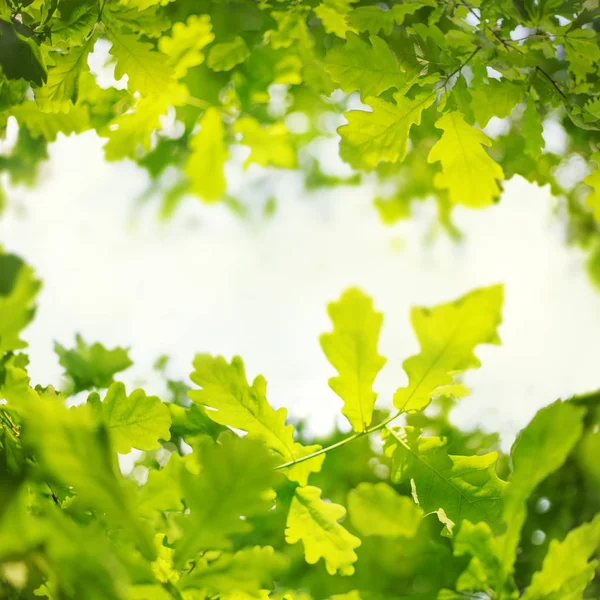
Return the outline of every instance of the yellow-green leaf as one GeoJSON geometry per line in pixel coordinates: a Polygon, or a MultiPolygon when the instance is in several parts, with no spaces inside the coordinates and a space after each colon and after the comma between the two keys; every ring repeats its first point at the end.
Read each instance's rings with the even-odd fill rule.
{"type": "Polygon", "coordinates": [[[392,458],[392,479],[399,482],[411,480],[414,498],[426,514],[436,512],[441,521],[450,532],[466,518],[474,524],[484,520],[496,533],[502,529],[502,496],[506,483],[496,475],[496,465],[498,454],[494,452],[478,456],[459,456],[447,454],[447,439],[436,437],[420,437],[421,431],[411,427],[384,429],[382,435],[386,455],[392,458]]]}
{"type": "Polygon", "coordinates": [[[349,93],[358,90],[362,99],[379,95],[386,90],[393,87],[399,88],[404,81],[402,69],[396,57],[384,40],[373,34],[370,39],[371,45],[361,40],[359,36],[353,33],[348,33],[346,44],[332,47],[327,53],[324,64],[325,69],[340,86],[344,92],[349,93]]]}
{"type": "Polygon", "coordinates": [[[371,423],[373,410],[377,395],[372,388],[376,376],[385,363],[385,358],[378,353],[377,347],[383,316],[374,310],[372,300],[358,289],[352,288],[343,293],[338,302],[329,303],[328,312],[334,328],[332,332],[321,335],[320,340],[321,346],[329,361],[339,373],[329,380],[329,385],[344,402],[343,412],[356,432],[365,430],[371,423]]]}
{"type": "Polygon", "coordinates": [[[208,202],[219,201],[223,196],[226,189],[226,182],[224,169],[228,156],[228,150],[224,140],[224,128],[220,112],[215,108],[208,108],[199,123],[201,128],[192,138],[190,142],[191,153],[185,166],[185,172],[190,180],[190,190],[204,200],[208,202]]]}
{"type": "Polygon", "coordinates": [[[532,95],[529,95],[527,100],[526,107],[523,114],[521,133],[525,142],[525,151],[535,159],[539,158],[545,145],[545,141],[543,137],[543,127],[541,122],[540,115],[537,109],[536,102],[532,95]]]}
{"type": "Polygon", "coordinates": [[[166,56],[160,52],[153,49],[151,44],[141,41],[134,35],[116,30],[111,28],[108,32],[109,39],[112,43],[111,54],[116,58],[115,77],[117,81],[127,74],[128,79],[127,84],[128,90],[132,92],[138,91],[142,96],[158,97],[172,86],[174,81],[172,69],[168,65],[166,56]]]}
{"type": "Polygon", "coordinates": [[[160,117],[166,115],[168,110],[168,104],[165,96],[147,96],[139,99],[133,111],[128,112],[112,120],[106,134],[108,140],[104,147],[105,155],[108,161],[120,160],[126,158],[136,158],[141,150],[149,150],[151,143],[152,132],[160,128],[160,117]]]}
{"type": "Polygon", "coordinates": [[[323,0],[314,10],[315,14],[321,19],[324,28],[328,33],[332,33],[341,38],[345,38],[348,31],[355,32],[356,30],[348,23],[347,18],[350,7],[356,0],[323,0]]]}
{"type": "Polygon", "coordinates": [[[364,482],[348,493],[348,511],[352,524],[361,535],[375,535],[385,537],[413,537],[417,532],[422,519],[423,513],[417,504],[409,497],[398,494],[391,486],[384,482],[380,482],[375,484],[364,482]]]}
{"type": "Polygon", "coordinates": [[[147,396],[143,390],[137,389],[127,396],[124,384],[120,382],[114,382],[109,388],[103,402],[99,404],[97,394],[91,395],[88,401],[98,410],[110,434],[113,447],[118,453],[125,454],[133,448],[146,451],[160,448],[160,440],[169,440],[171,419],[168,407],[155,396],[147,396]]]}
{"type": "Polygon", "coordinates": [[[162,37],[159,41],[159,48],[168,58],[168,64],[173,70],[174,78],[179,79],[185,76],[189,69],[202,63],[205,57],[202,49],[214,40],[214,36],[209,15],[191,15],[185,23],[179,22],[174,23],[170,37],[162,37]]]}
{"type": "Polygon", "coordinates": [[[584,183],[591,187],[591,191],[585,199],[586,205],[593,210],[594,217],[598,223],[600,220],[600,153],[595,153],[592,155],[592,159],[597,163],[597,168],[584,178],[584,183]]]}
{"type": "Polygon", "coordinates": [[[228,71],[232,69],[237,65],[242,63],[250,56],[250,52],[244,40],[240,36],[236,36],[232,41],[219,43],[212,46],[209,53],[208,60],[208,66],[215,71],[228,71]]]}
{"type": "Polygon", "coordinates": [[[224,549],[230,546],[229,535],[248,532],[252,528],[248,518],[268,512],[273,505],[275,494],[273,488],[278,480],[278,475],[274,468],[277,462],[261,441],[251,439],[247,436],[241,439],[236,436],[223,436],[218,445],[206,436],[199,440],[196,451],[192,457],[200,461],[199,467],[192,464],[181,470],[181,484],[189,511],[177,518],[177,522],[181,527],[182,535],[175,543],[175,564],[179,569],[189,559],[195,559],[201,551],[212,549],[224,549]]]}
{"type": "Polygon", "coordinates": [[[68,112],[72,105],[77,101],[79,89],[79,80],[81,73],[89,70],[87,62],[88,56],[93,48],[96,37],[92,36],[81,45],[71,48],[68,53],[54,52],[49,53],[48,57],[50,65],[47,82],[43,87],[35,89],[35,98],[40,110],[44,112],[68,112]]]}
{"type": "Polygon", "coordinates": [[[583,430],[583,422],[584,410],[572,404],[558,401],[539,411],[525,429],[521,431],[514,444],[511,452],[514,469],[506,494],[504,509],[504,518],[507,528],[502,540],[502,569],[506,579],[512,573],[520,538],[520,534],[527,516],[526,502],[538,485],[563,464],[581,437],[583,430]]]}
{"type": "Polygon", "coordinates": [[[306,563],[315,564],[323,557],[328,572],[333,575],[339,572],[342,575],[352,575],[357,556],[354,550],[361,544],[360,540],[348,532],[339,522],[347,513],[343,506],[321,500],[321,489],[311,486],[297,488],[290,507],[285,530],[286,541],[290,544],[294,544],[299,541],[303,541],[306,563]]]}
{"type": "Polygon", "coordinates": [[[128,349],[119,347],[109,350],[97,342],[89,346],[77,333],[75,347],[69,350],[55,341],[54,350],[58,356],[60,364],[65,368],[65,373],[72,383],[72,387],[69,392],[74,393],[95,388],[107,388],[113,383],[115,374],[128,368],[133,364],[128,355],[128,349]]]}
{"type": "Polygon", "coordinates": [[[480,344],[499,344],[497,328],[501,321],[501,311],[503,299],[503,289],[500,284],[475,290],[455,301],[432,308],[416,307],[412,309],[411,320],[421,348],[420,353],[407,359],[403,365],[409,379],[408,386],[397,390],[394,396],[394,406],[403,411],[423,410],[435,395],[452,392],[452,388],[448,388],[456,374],[471,368],[477,368],[481,365],[473,350],[480,344]]]}
{"type": "Polygon", "coordinates": [[[15,255],[0,252],[0,356],[6,352],[27,347],[27,343],[20,338],[20,332],[30,323],[35,313],[34,301],[41,287],[41,282],[35,278],[33,270],[15,255]]]}
{"type": "Polygon", "coordinates": [[[297,164],[296,152],[291,142],[289,132],[284,123],[278,123],[261,127],[260,123],[253,117],[242,117],[234,124],[234,132],[240,135],[242,144],[250,147],[251,151],[244,164],[247,168],[252,162],[264,166],[272,166],[282,168],[295,168],[297,164]]]}
{"type": "Polygon", "coordinates": [[[271,546],[260,547],[256,546],[242,549],[235,553],[223,552],[215,561],[203,557],[197,562],[192,572],[183,577],[180,585],[181,589],[199,589],[208,597],[217,595],[221,598],[227,597],[231,594],[246,594],[250,597],[258,597],[261,590],[274,587],[274,579],[285,567],[287,562],[284,556],[275,552],[271,546]]]}
{"type": "MultiPolygon", "coordinates": [[[[294,426],[285,424],[287,412],[284,408],[275,411],[268,402],[266,396],[266,382],[263,376],[257,376],[251,386],[248,383],[243,363],[239,357],[234,357],[230,365],[221,357],[214,357],[204,354],[198,354],[194,360],[194,371],[190,376],[193,382],[201,386],[201,390],[191,390],[188,394],[192,400],[215,410],[210,410],[205,413],[215,422],[245,431],[252,437],[259,439],[280,457],[280,462],[294,461],[320,449],[319,445],[303,446],[294,440],[294,426]]],[[[309,474],[320,470],[325,455],[321,455],[284,470],[288,478],[304,485],[307,481],[309,474]]]]}
{"type": "Polygon", "coordinates": [[[590,561],[591,556],[595,554],[600,546],[600,513],[593,520],[570,531],[562,541],[555,540],[551,541],[540,571],[534,573],[531,584],[522,596],[522,600],[580,600],[587,586],[594,579],[598,561],[590,561]]]}
{"type": "Polygon", "coordinates": [[[435,175],[434,185],[439,188],[448,190],[450,201],[454,204],[462,204],[471,208],[485,207],[495,202],[501,191],[498,182],[504,178],[503,169],[485,151],[481,145],[491,146],[491,140],[481,131],[467,124],[459,112],[450,112],[443,115],[436,123],[436,127],[444,131],[441,138],[432,148],[427,159],[430,164],[441,160],[442,172],[435,175]]]}
{"type": "Polygon", "coordinates": [[[372,170],[381,162],[401,162],[407,154],[410,127],[421,124],[421,113],[435,101],[435,95],[430,93],[412,99],[397,92],[394,96],[396,104],[376,98],[367,98],[366,103],[372,107],[373,112],[359,111],[351,111],[345,114],[349,124],[340,127],[338,131],[341,137],[340,154],[344,161],[356,169],[372,170]]]}

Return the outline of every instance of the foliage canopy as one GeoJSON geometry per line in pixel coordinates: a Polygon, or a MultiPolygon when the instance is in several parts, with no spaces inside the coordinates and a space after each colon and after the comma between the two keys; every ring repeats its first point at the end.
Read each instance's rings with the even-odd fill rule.
{"type": "Polygon", "coordinates": [[[11,151],[0,157],[0,167],[14,183],[33,183],[38,164],[47,157],[46,146],[60,135],[95,130],[104,141],[106,160],[132,159],[147,171],[162,202],[161,215],[170,216],[184,196],[191,193],[206,202],[226,201],[241,210],[245,205],[228,193],[225,165],[228,159],[265,168],[264,177],[273,176],[273,169],[302,169],[307,189],[371,181],[375,205],[386,224],[408,217],[414,200],[435,200],[441,222],[453,236],[458,233],[451,220],[452,207],[484,208],[498,201],[503,182],[517,175],[539,185],[547,185],[558,198],[568,223],[568,238],[590,251],[590,271],[598,278],[600,191],[597,157],[600,122],[600,46],[598,42],[600,7],[597,0],[411,0],[377,3],[372,0],[29,0],[4,0],[0,5],[0,129],[5,129],[10,115],[18,122],[18,138],[11,151]],[[338,138],[341,158],[351,169],[345,177],[323,172],[315,142],[338,138]],[[564,166],[579,163],[581,175],[575,182],[564,176],[564,166]],[[544,147],[558,129],[560,141],[544,147]]]}
{"type": "MultiPolygon", "coordinates": [[[[377,405],[376,378],[387,363],[378,346],[383,317],[366,293],[352,287],[328,306],[332,329],[319,338],[350,430],[315,440],[269,401],[264,376],[248,377],[242,359],[196,354],[191,383],[168,380],[168,399],[125,388],[117,377],[132,364],[127,349],[88,344],[78,335],[73,348],[54,346],[66,380],[55,387],[31,383],[22,331],[34,317],[39,283],[32,268],[13,254],[0,253],[0,596],[10,599],[93,600],[311,600],[459,600],[575,600],[600,597],[595,553],[600,543],[600,393],[556,401],[540,411],[520,434],[509,455],[500,450],[498,436],[478,429],[459,431],[449,418],[453,405],[469,391],[460,378],[465,371],[481,367],[476,351],[481,344],[498,344],[504,289],[499,285],[474,290],[444,305],[413,308],[411,319],[420,351],[403,363],[408,383],[396,390],[391,413],[377,405]],[[134,451],[132,473],[121,473],[118,456],[134,451]]],[[[162,214],[168,217],[187,193],[207,202],[230,201],[225,165],[231,159],[263,168],[266,178],[276,169],[301,169],[307,189],[373,182],[375,206],[386,224],[409,216],[413,200],[435,200],[441,222],[453,235],[452,207],[484,208],[498,201],[504,181],[516,175],[549,188],[566,209],[570,238],[589,249],[592,275],[600,271],[600,44],[599,0],[411,0],[382,3],[360,0],[0,0],[0,131],[5,135],[11,118],[18,130],[15,143],[0,155],[0,168],[14,184],[31,184],[56,137],[94,130],[104,142],[106,160],[136,160],[163,197],[162,214]],[[315,146],[327,138],[337,140],[347,177],[323,172],[315,146]],[[564,134],[564,149],[545,148],[549,123],[564,134]],[[574,161],[583,165],[581,181],[567,181],[560,173],[574,161]]]]}
{"type": "MultiPolygon", "coordinates": [[[[1,254],[1,263],[14,266],[2,286],[3,317],[17,327],[0,329],[0,341],[6,346],[0,366],[0,591],[3,598],[135,600],[267,599],[417,599],[573,600],[598,597],[600,585],[593,556],[600,543],[600,477],[597,460],[600,419],[600,395],[596,393],[548,405],[522,430],[509,456],[500,451],[498,436],[477,429],[462,431],[452,425],[448,415],[458,399],[470,391],[459,379],[466,370],[481,367],[475,352],[481,344],[497,344],[504,290],[498,285],[475,290],[454,301],[434,307],[414,307],[411,319],[421,350],[403,363],[409,383],[396,391],[392,413],[377,407],[374,381],[386,362],[377,349],[383,318],[365,292],[352,287],[328,307],[333,329],[321,337],[322,348],[335,373],[329,384],[341,399],[351,432],[334,431],[327,439],[311,439],[269,403],[265,377],[248,378],[242,359],[198,354],[193,361],[192,383],[168,381],[172,396],[162,400],[139,389],[128,392],[115,377],[131,364],[127,350],[87,344],[79,336],[73,349],[55,345],[66,380],[59,388],[31,386],[20,332],[31,321],[38,283],[31,269],[12,255],[1,254]],[[133,470],[125,475],[119,468],[118,456],[135,450],[133,470]]],[[[164,359],[156,367],[164,373],[164,359]]]]}

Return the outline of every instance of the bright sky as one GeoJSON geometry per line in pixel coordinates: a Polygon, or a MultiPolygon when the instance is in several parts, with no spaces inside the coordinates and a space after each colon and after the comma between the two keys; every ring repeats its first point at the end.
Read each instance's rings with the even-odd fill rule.
{"type": "MultiPolygon", "coordinates": [[[[131,163],[105,163],[99,140],[92,134],[60,139],[53,147],[41,184],[33,190],[11,189],[9,210],[0,221],[0,238],[7,249],[27,258],[44,282],[36,320],[24,333],[30,344],[33,383],[56,383],[62,372],[52,349],[54,339],[69,347],[78,331],[90,342],[129,346],[136,365],[122,375],[128,386],[143,384],[148,393],[162,393],[161,384],[151,371],[152,362],[163,353],[171,355],[170,375],[186,378],[196,351],[243,356],[250,375],[265,374],[272,404],[288,406],[295,417],[307,417],[314,431],[329,431],[342,404],[326,383],[332,372],[319,347],[318,334],[329,329],[325,306],[350,285],[359,285],[374,298],[377,308],[385,314],[380,350],[389,360],[376,382],[382,405],[389,405],[394,389],[407,381],[400,364],[418,348],[409,323],[409,307],[415,304],[431,305],[456,298],[473,288],[503,281],[506,295],[501,347],[481,347],[478,352],[484,366],[465,377],[473,392],[456,411],[457,422],[481,422],[486,428],[505,432],[505,445],[538,408],[558,398],[600,387],[597,362],[600,355],[600,298],[586,277],[580,252],[564,245],[562,225],[552,216],[553,201],[547,191],[518,180],[508,182],[500,205],[481,211],[455,210],[455,220],[466,236],[460,245],[442,235],[425,244],[433,207],[419,205],[416,218],[391,228],[382,225],[365,190],[350,188],[305,195],[297,175],[282,173],[277,185],[278,209],[272,220],[244,222],[223,206],[209,207],[190,199],[170,223],[158,223],[156,204],[136,211],[136,200],[146,187],[146,175],[131,163]]],[[[233,166],[230,174],[239,189],[262,200],[258,168],[241,177],[233,166]]]]}

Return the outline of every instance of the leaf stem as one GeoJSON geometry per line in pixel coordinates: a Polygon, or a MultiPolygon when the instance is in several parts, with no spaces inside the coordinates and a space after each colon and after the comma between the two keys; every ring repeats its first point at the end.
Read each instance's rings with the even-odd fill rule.
{"type": "Polygon", "coordinates": [[[376,425],[359,432],[357,432],[329,446],[297,459],[292,460],[275,467],[276,470],[288,468],[307,461],[340,447],[354,440],[368,435],[384,428],[388,424],[400,416],[404,412],[401,410],[376,425]]]}
{"type": "Polygon", "coordinates": [[[4,420],[5,424],[10,428],[13,434],[17,439],[20,438],[20,432],[18,428],[7,413],[3,410],[0,410],[0,414],[4,420]]]}
{"type": "Polygon", "coordinates": [[[185,100],[187,104],[198,108],[205,109],[211,106],[210,103],[204,100],[195,97],[190,95],[188,95],[185,100]]]}
{"type": "Polygon", "coordinates": [[[169,581],[162,583],[162,587],[176,600],[183,600],[183,597],[180,591],[174,584],[169,581]]]}
{"type": "Polygon", "coordinates": [[[568,101],[568,99],[566,95],[560,88],[557,83],[545,70],[540,67],[536,65],[535,69],[541,73],[547,78],[562,97],[567,101],[568,101]]]}

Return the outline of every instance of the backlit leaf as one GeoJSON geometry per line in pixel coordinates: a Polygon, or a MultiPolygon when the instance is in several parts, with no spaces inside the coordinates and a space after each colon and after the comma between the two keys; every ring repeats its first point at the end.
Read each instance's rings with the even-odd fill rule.
{"type": "Polygon", "coordinates": [[[189,69],[202,63],[205,57],[202,49],[214,40],[210,18],[208,15],[191,15],[185,23],[175,23],[170,37],[164,36],[159,41],[159,48],[168,58],[168,63],[174,70],[174,77],[178,79],[184,77],[189,69]]]}
{"type": "Polygon", "coordinates": [[[200,129],[193,137],[190,142],[191,153],[185,166],[185,171],[190,180],[190,190],[204,200],[208,202],[219,201],[223,196],[226,189],[226,183],[224,169],[225,163],[228,158],[228,151],[224,141],[224,128],[220,113],[216,108],[208,108],[200,121],[200,129]]]}
{"type": "Polygon", "coordinates": [[[410,427],[385,429],[382,436],[386,455],[392,458],[392,477],[394,481],[412,481],[413,496],[425,513],[437,512],[441,522],[451,531],[466,519],[473,523],[486,522],[496,533],[503,529],[502,515],[502,499],[505,483],[496,475],[496,464],[498,456],[495,452],[479,456],[458,456],[447,454],[447,440],[437,437],[420,437],[421,431],[410,427]]]}
{"type": "MultiPolygon", "coordinates": [[[[285,423],[287,412],[284,408],[275,411],[268,402],[266,396],[266,381],[261,375],[257,376],[252,385],[248,384],[243,363],[239,357],[235,357],[229,365],[222,356],[214,358],[208,355],[198,354],[194,360],[194,371],[190,376],[193,382],[202,387],[200,390],[191,390],[188,394],[192,400],[215,410],[208,410],[206,414],[215,422],[245,431],[252,437],[259,439],[280,457],[280,462],[293,461],[320,449],[319,445],[303,446],[294,440],[294,427],[285,423]]],[[[286,469],[286,477],[305,485],[310,473],[320,469],[325,456],[320,456],[286,469]]]]}
{"type": "Polygon", "coordinates": [[[56,341],[53,348],[59,358],[59,362],[65,369],[65,373],[72,382],[73,386],[72,393],[77,393],[81,391],[96,388],[108,388],[114,380],[115,374],[128,368],[133,364],[128,355],[128,349],[117,347],[111,350],[106,349],[103,345],[97,342],[91,345],[86,344],[81,335],[76,335],[76,346],[72,349],[67,349],[56,341]]]}
{"type": "Polygon", "coordinates": [[[93,395],[89,401],[96,410],[100,410],[102,418],[109,432],[114,449],[119,453],[124,454],[135,448],[141,450],[151,450],[160,448],[160,439],[169,440],[171,419],[168,407],[155,396],[147,396],[142,389],[134,390],[128,397],[123,383],[115,382],[110,387],[102,403],[98,403],[98,397],[93,395]]]}
{"type": "Polygon", "coordinates": [[[202,550],[229,548],[229,535],[250,531],[251,525],[246,518],[266,512],[272,507],[275,496],[274,488],[278,475],[274,468],[277,462],[268,452],[261,442],[247,438],[240,439],[224,436],[218,445],[209,438],[204,438],[200,441],[198,458],[200,462],[199,469],[193,472],[184,468],[181,475],[181,484],[190,513],[179,516],[178,522],[182,529],[182,535],[175,543],[175,566],[182,567],[188,559],[194,559],[202,550]]]}
{"type": "Polygon", "coordinates": [[[0,356],[7,351],[25,348],[28,344],[20,338],[20,332],[30,323],[35,313],[34,301],[41,287],[41,282],[35,278],[33,270],[14,254],[0,253],[0,356]]]}
{"type": "Polygon", "coordinates": [[[491,140],[481,131],[468,125],[459,112],[446,113],[437,121],[436,126],[444,131],[441,138],[433,147],[428,157],[430,164],[441,160],[442,172],[435,175],[434,183],[436,187],[448,190],[450,201],[454,204],[462,204],[471,208],[479,208],[494,203],[501,192],[498,181],[504,179],[503,169],[483,150],[482,144],[487,146],[491,145],[491,140]]]}
{"type": "Polygon", "coordinates": [[[564,540],[560,541],[556,540],[551,541],[541,569],[533,575],[531,584],[522,596],[522,600],[579,600],[590,582],[594,579],[598,562],[595,560],[590,562],[590,558],[595,554],[600,546],[600,513],[592,521],[579,526],[568,533],[564,540]]]}
{"type": "Polygon", "coordinates": [[[240,36],[236,36],[232,41],[219,43],[212,46],[209,53],[208,60],[208,66],[215,71],[229,71],[237,65],[242,63],[250,56],[250,52],[244,40],[240,36]]]}
{"type": "Polygon", "coordinates": [[[339,373],[329,380],[330,387],[337,393],[344,402],[343,413],[348,419],[355,431],[363,431],[371,424],[374,404],[377,396],[372,387],[378,373],[385,363],[385,359],[379,354],[377,349],[379,334],[383,318],[381,314],[374,310],[372,300],[361,291],[352,287],[342,295],[338,302],[329,303],[328,312],[333,325],[333,331],[320,336],[321,347],[330,362],[339,373]]]}
{"type": "Polygon", "coordinates": [[[480,363],[474,353],[475,347],[480,344],[499,344],[499,339],[496,330],[501,321],[501,311],[503,299],[503,287],[498,285],[472,291],[456,301],[430,308],[413,308],[411,315],[411,321],[421,347],[421,352],[405,361],[403,365],[409,379],[408,387],[398,389],[394,395],[394,406],[403,411],[423,410],[434,396],[452,392],[452,383],[455,375],[468,369],[480,367],[480,363]]]}
{"type": "Polygon", "coordinates": [[[341,89],[347,93],[359,90],[363,99],[373,96],[377,96],[391,87],[399,88],[404,80],[401,66],[385,41],[376,35],[370,37],[371,45],[362,41],[358,35],[348,32],[346,44],[332,47],[328,52],[325,61],[325,68],[335,82],[340,84],[341,89]]]}
{"type": "Polygon", "coordinates": [[[344,161],[357,169],[372,170],[381,162],[398,162],[403,160],[408,149],[409,133],[412,126],[420,124],[422,112],[434,103],[435,96],[430,93],[411,99],[397,92],[394,96],[396,104],[376,98],[368,98],[365,102],[373,108],[372,112],[360,111],[351,111],[345,114],[348,124],[338,128],[341,137],[340,154],[344,161]]]}
{"type": "Polygon", "coordinates": [[[291,504],[285,530],[286,540],[290,545],[302,540],[307,563],[315,564],[323,557],[328,572],[333,575],[339,572],[342,575],[351,575],[354,571],[354,563],[358,558],[354,551],[361,543],[359,539],[349,533],[339,522],[347,513],[343,506],[321,500],[321,489],[309,486],[297,488],[291,504]]]}
{"type": "Polygon", "coordinates": [[[375,535],[385,537],[412,537],[416,534],[422,519],[423,512],[411,498],[399,494],[385,482],[374,484],[364,482],[360,484],[348,494],[348,511],[352,524],[361,535],[375,535]]]}

